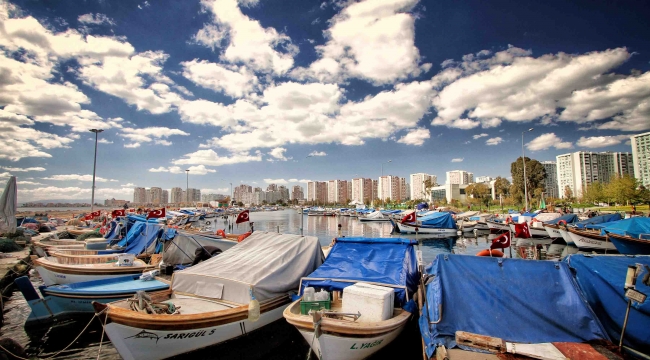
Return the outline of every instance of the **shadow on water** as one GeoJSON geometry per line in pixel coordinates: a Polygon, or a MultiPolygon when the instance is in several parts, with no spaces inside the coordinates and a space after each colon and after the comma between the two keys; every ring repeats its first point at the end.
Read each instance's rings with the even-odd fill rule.
{"type": "MultiPolygon", "coordinates": [[[[306,359],[309,346],[296,329],[281,319],[251,334],[222,344],[179,356],[173,359],[211,359],[215,358],[236,360],[273,359],[306,359]]],[[[301,227],[304,235],[317,236],[323,246],[329,244],[334,237],[338,236],[338,225],[341,224],[341,235],[348,237],[396,237],[415,238],[415,235],[391,235],[392,227],[389,222],[362,223],[355,218],[345,217],[318,217],[302,215],[293,209],[284,211],[251,213],[250,218],[254,221],[256,230],[267,231],[278,231],[285,233],[301,234],[301,227]]],[[[73,341],[91,318],[86,318],[52,327],[30,328],[28,333],[24,328],[24,323],[31,311],[20,292],[15,291],[5,305],[5,324],[0,330],[0,336],[12,338],[25,347],[30,356],[48,357],[55,354],[73,341]]],[[[430,264],[436,255],[450,253],[473,255],[489,246],[489,241],[496,236],[486,233],[468,233],[458,237],[444,238],[427,238],[418,235],[425,264],[430,264]]],[[[376,354],[370,359],[381,359],[391,356],[399,356],[404,359],[412,359],[421,358],[421,341],[415,317],[408,325],[404,332],[393,342],[376,354]]],[[[102,331],[99,321],[95,319],[89,328],[69,349],[57,356],[57,359],[86,359],[97,358],[102,331]]],[[[119,354],[105,336],[99,359],[120,359],[119,354]]],[[[210,225],[214,230],[227,228],[233,219],[210,219],[210,225]]],[[[239,224],[227,232],[243,233],[249,230],[248,224],[239,224]]],[[[36,288],[42,284],[33,278],[32,280],[36,288]]],[[[317,359],[313,353],[311,359],[317,359]]]]}

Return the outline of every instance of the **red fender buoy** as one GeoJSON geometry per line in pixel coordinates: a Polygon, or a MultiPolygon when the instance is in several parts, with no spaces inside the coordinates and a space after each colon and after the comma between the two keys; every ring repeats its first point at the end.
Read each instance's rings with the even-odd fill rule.
{"type": "Polygon", "coordinates": [[[243,240],[252,234],[251,232],[247,232],[247,233],[240,235],[237,240],[239,242],[243,241],[243,240]]]}
{"type": "Polygon", "coordinates": [[[216,235],[218,235],[224,238],[226,238],[226,234],[224,230],[220,229],[219,229],[216,231],[216,235]]]}
{"type": "Polygon", "coordinates": [[[476,254],[476,256],[499,257],[503,257],[504,255],[504,253],[500,251],[495,249],[491,250],[489,249],[485,249],[476,254]]]}
{"type": "Polygon", "coordinates": [[[562,224],[566,226],[567,224],[568,223],[564,220],[560,220],[559,222],[558,220],[558,225],[562,225],[562,224]]]}

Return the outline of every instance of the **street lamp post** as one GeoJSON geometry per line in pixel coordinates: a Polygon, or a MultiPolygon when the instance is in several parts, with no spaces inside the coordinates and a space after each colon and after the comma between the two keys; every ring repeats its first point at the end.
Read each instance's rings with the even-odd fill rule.
{"type": "MultiPolygon", "coordinates": [[[[233,191],[232,182],[229,182],[231,191],[230,204],[227,205],[230,206],[230,205],[234,199],[233,198],[234,196],[233,191]]],[[[221,179],[222,181],[226,181],[228,180],[222,179],[221,179]]]]}
{"type": "Polygon", "coordinates": [[[186,176],[186,203],[189,204],[189,169],[187,169],[185,170],[187,175],[186,176]]]}
{"type": "Polygon", "coordinates": [[[104,131],[103,129],[91,129],[90,131],[94,133],[95,133],[96,137],[95,142],[94,160],[93,171],[93,176],[91,198],[91,212],[95,211],[94,210],[94,199],[95,185],[96,163],[97,148],[98,140],[98,133],[100,133],[104,131]]]}
{"type": "Polygon", "coordinates": [[[531,128],[526,131],[522,132],[522,153],[523,173],[524,188],[525,194],[525,207],[524,211],[528,211],[527,187],[527,181],[525,163],[524,142],[524,136],[525,132],[530,132],[534,130],[535,129],[531,128]]]}

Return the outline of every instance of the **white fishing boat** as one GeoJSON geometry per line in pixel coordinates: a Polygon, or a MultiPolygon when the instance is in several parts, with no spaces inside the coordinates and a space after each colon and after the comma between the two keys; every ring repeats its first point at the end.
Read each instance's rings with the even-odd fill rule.
{"type": "MultiPolygon", "coordinates": [[[[530,231],[531,236],[534,238],[549,238],[547,233],[541,222],[534,222],[528,226],[530,231]]],[[[509,226],[511,232],[515,233],[515,224],[510,223],[509,226]]]]}
{"type": "Polygon", "coordinates": [[[390,221],[390,218],[386,216],[380,211],[376,211],[361,217],[361,215],[358,219],[363,222],[374,222],[378,221],[381,222],[385,222],[390,221]]]}
{"type": "Polygon", "coordinates": [[[578,247],[582,251],[598,250],[601,251],[617,252],[615,245],[608,240],[606,236],[601,236],[599,231],[579,230],[575,228],[568,228],[568,233],[574,245],[578,247]]]}
{"type": "Polygon", "coordinates": [[[401,233],[406,234],[435,234],[453,236],[457,236],[458,229],[456,224],[452,217],[451,213],[445,212],[437,212],[421,218],[418,218],[416,222],[409,222],[402,223],[401,221],[397,222],[391,220],[391,222],[396,229],[401,233]]]}
{"type": "Polygon", "coordinates": [[[284,310],[284,317],[291,324],[295,326],[320,360],[348,360],[365,359],[391,343],[403,330],[411,314],[402,308],[411,298],[416,291],[419,277],[415,251],[413,247],[416,241],[396,238],[389,239],[339,238],[331,250],[330,255],[322,266],[313,273],[302,279],[300,290],[302,297],[284,310]],[[321,288],[321,285],[332,291],[333,300],[310,302],[305,299],[307,289],[321,288]],[[358,258],[363,258],[364,262],[359,262],[358,258]]]}
{"type": "Polygon", "coordinates": [[[503,222],[499,222],[495,220],[486,220],[486,223],[490,231],[495,232],[501,232],[510,231],[510,228],[508,223],[503,222]]]}
{"type": "Polygon", "coordinates": [[[34,267],[43,280],[44,284],[48,286],[58,284],[67,284],[85,281],[97,280],[114,278],[134,274],[140,274],[146,271],[152,270],[156,267],[145,263],[141,260],[137,259],[130,261],[131,266],[122,266],[117,262],[85,263],[87,264],[65,264],[59,263],[57,258],[52,257],[40,258],[34,260],[34,267]]]}
{"type": "Polygon", "coordinates": [[[314,271],[324,261],[318,238],[295,235],[260,232],[254,232],[250,237],[218,256],[174,274],[170,290],[164,295],[150,297],[153,304],[162,304],[173,313],[153,314],[133,310],[129,301],[121,301],[105,304],[94,303],[96,313],[101,314],[106,333],[123,359],[163,359],[220,343],[244,335],[282,318],[282,312],[290,300],[287,293],[298,288],[301,278],[314,271]]]}

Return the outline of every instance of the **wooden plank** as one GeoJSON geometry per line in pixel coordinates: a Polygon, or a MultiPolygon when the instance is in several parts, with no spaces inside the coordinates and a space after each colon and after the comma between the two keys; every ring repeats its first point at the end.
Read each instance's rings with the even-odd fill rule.
{"type": "Polygon", "coordinates": [[[457,344],[475,348],[488,351],[494,353],[502,353],[506,352],[506,346],[505,341],[499,338],[476,334],[471,333],[462,331],[457,331],[455,334],[457,344]]]}

